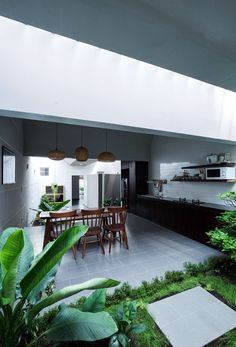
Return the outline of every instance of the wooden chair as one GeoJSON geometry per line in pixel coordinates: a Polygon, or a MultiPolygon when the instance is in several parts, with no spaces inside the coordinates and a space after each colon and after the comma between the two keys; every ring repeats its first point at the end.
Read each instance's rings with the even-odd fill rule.
{"type": "MultiPolygon", "coordinates": [[[[60,234],[71,227],[75,225],[76,210],[72,211],[54,212],[50,212],[50,219],[51,233],[51,237],[52,239],[56,239],[60,234]]],[[[76,258],[76,248],[75,244],[72,248],[73,253],[75,260],[76,258]]]]}
{"type": "MultiPolygon", "coordinates": [[[[98,243],[101,247],[104,255],[105,251],[103,246],[102,229],[102,225],[104,209],[103,208],[101,209],[97,209],[83,210],[82,208],[81,212],[83,224],[89,226],[89,228],[85,235],[83,236],[81,240],[82,244],[82,258],[84,258],[86,251],[86,247],[88,243],[98,243]]],[[[79,239],[79,243],[80,245],[80,241],[79,239]]]]}
{"type": "Polygon", "coordinates": [[[108,207],[107,212],[108,212],[106,218],[104,218],[104,223],[103,227],[106,234],[107,233],[108,234],[109,244],[109,253],[111,252],[111,248],[113,240],[116,236],[118,232],[120,243],[122,239],[127,249],[129,249],[128,243],[128,239],[125,226],[127,214],[127,208],[125,207],[108,207]]]}

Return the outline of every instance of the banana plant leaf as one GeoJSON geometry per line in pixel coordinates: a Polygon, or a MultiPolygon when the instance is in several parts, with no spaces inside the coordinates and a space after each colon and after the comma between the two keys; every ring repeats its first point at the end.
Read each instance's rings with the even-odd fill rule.
{"type": "MultiPolygon", "coordinates": [[[[33,245],[27,233],[27,232],[22,229],[23,231],[24,242],[24,246],[20,255],[18,263],[17,276],[17,294],[19,294],[20,288],[19,284],[21,280],[27,272],[29,270],[31,263],[34,258],[34,250],[33,245]]],[[[6,242],[9,236],[17,230],[19,230],[19,228],[12,227],[12,228],[5,229],[0,235],[0,251],[6,242]]]]}
{"type": "Polygon", "coordinates": [[[91,313],[89,312],[83,312],[78,309],[65,306],[53,320],[45,334],[49,340],[58,341],[95,341],[109,337],[118,331],[116,324],[110,315],[106,312],[91,313]]]}
{"type": "Polygon", "coordinates": [[[43,255],[36,264],[32,266],[21,281],[20,285],[22,290],[23,297],[26,298],[29,294],[42,280],[47,274],[58,262],[66,252],[68,250],[87,232],[88,226],[75,226],[68,229],[61,234],[55,241],[52,245],[43,255]]]}
{"type": "Polygon", "coordinates": [[[97,289],[97,290],[91,293],[89,297],[87,297],[83,305],[82,310],[82,311],[87,312],[99,312],[103,311],[105,307],[106,295],[106,289],[97,289]]]}
{"type": "Polygon", "coordinates": [[[3,304],[12,304],[15,299],[17,280],[17,276],[18,262],[20,255],[24,246],[24,241],[23,230],[19,229],[13,232],[8,238],[6,242],[2,248],[0,255],[0,259],[2,267],[4,274],[2,282],[2,300],[3,304]]]}
{"type": "Polygon", "coordinates": [[[43,309],[61,300],[71,296],[81,291],[86,290],[105,288],[113,287],[119,284],[120,282],[112,279],[102,278],[96,278],[85,282],[81,284],[74,285],[58,290],[48,297],[44,299],[37,304],[32,307],[28,312],[28,320],[29,322],[43,309]]]}
{"type": "MultiPolygon", "coordinates": [[[[60,259],[56,265],[51,269],[39,283],[30,293],[27,298],[27,301],[31,304],[35,304],[39,301],[41,300],[42,293],[50,282],[55,278],[58,269],[60,265],[61,259],[60,259]]],[[[42,258],[49,248],[53,245],[54,241],[48,243],[45,247],[34,259],[31,264],[32,267],[42,258]]]]}
{"type": "Polygon", "coordinates": [[[42,202],[42,204],[44,207],[43,211],[58,211],[60,210],[70,202],[70,200],[66,200],[62,202],[42,202]]]}

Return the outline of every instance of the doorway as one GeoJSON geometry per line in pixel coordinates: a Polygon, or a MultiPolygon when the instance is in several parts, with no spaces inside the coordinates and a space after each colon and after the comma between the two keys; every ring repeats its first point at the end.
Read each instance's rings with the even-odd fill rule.
{"type": "Polygon", "coordinates": [[[72,207],[75,208],[81,208],[83,207],[84,199],[84,177],[81,175],[73,175],[72,178],[72,195],[71,193],[72,199],[72,207]]]}

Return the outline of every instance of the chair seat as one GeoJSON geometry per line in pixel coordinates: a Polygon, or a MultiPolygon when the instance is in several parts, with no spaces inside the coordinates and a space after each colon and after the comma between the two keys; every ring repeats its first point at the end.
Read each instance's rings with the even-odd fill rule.
{"type": "Polygon", "coordinates": [[[90,227],[86,233],[85,235],[88,236],[95,236],[101,233],[102,232],[101,228],[97,227],[90,227]]]}
{"type": "Polygon", "coordinates": [[[109,231],[116,232],[120,231],[124,229],[124,224],[113,224],[111,225],[106,225],[105,224],[104,229],[109,231]]]}

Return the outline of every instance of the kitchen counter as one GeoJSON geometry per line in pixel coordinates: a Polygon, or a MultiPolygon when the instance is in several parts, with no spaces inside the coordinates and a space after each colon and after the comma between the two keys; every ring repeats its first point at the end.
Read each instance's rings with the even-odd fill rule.
{"type": "Polygon", "coordinates": [[[207,203],[194,204],[190,202],[189,203],[181,202],[176,198],[166,197],[160,198],[150,195],[137,195],[136,200],[136,207],[135,212],[137,215],[145,218],[186,236],[203,243],[209,245],[209,238],[205,233],[220,225],[216,217],[225,211],[236,211],[234,207],[224,205],[207,203]]]}
{"type": "Polygon", "coordinates": [[[223,204],[218,204],[212,203],[202,202],[199,204],[194,204],[190,202],[185,202],[187,203],[181,202],[180,202],[178,198],[167,197],[163,197],[161,198],[151,195],[137,195],[138,198],[151,199],[165,202],[171,202],[183,205],[189,206],[189,205],[197,207],[211,208],[212,209],[223,211],[236,211],[236,208],[232,206],[228,206],[223,204]]]}

